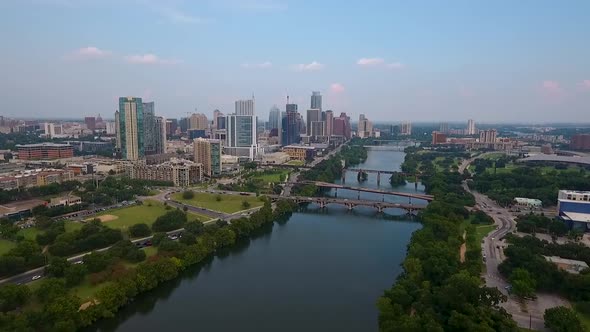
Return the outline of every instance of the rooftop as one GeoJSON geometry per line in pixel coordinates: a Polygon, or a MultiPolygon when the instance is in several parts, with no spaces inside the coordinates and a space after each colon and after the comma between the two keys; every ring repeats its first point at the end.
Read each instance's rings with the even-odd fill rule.
{"type": "Polygon", "coordinates": [[[514,200],[518,203],[522,204],[539,205],[539,206],[542,205],[542,201],[538,199],[525,198],[519,197],[515,197],[514,200]]]}
{"type": "Polygon", "coordinates": [[[557,162],[572,163],[579,164],[590,165],[590,157],[569,156],[547,155],[543,154],[539,154],[518,160],[520,162],[531,162],[540,161],[557,162]]]}
{"type": "Polygon", "coordinates": [[[590,214],[585,213],[571,212],[567,212],[563,211],[561,217],[570,221],[581,222],[590,223],[590,214]]]}
{"type": "Polygon", "coordinates": [[[17,144],[16,147],[22,147],[26,148],[33,147],[71,147],[71,145],[67,144],[50,143],[46,142],[44,143],[28,144],[20,145],[22,144],[17,144]]]}
{"type": "Polygon", "coordinates": [[[585,269],[589,268],[588,264],[583,261],[567,259],[556,256],[543,256],[546,260],[557,265],[562,269],[568,272],[577,274],[581,271],[585,269]]]}
{"type": "Polygon", "coordinates": [[[285,146],[284,149],[289,148],[303,149],[314,150],[317,148],[313,146],[299,145],[287,145],[289,146],[285,146]]]}

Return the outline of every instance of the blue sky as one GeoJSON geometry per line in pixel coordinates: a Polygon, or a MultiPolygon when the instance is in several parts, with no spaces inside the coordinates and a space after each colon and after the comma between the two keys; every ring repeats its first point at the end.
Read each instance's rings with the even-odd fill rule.
{"type": "Polygon", "coordinates": [[[311,90],[320,90],[324,96],[324,108],[348,113],[355,118],[362,112],[374,120],[399,121],[463,121],[471,117],[480,122],[534,121],[590,122],[590,1],[399,1],[171,0],[1,0],[0,5],[0,75],[0,115],[29,117],[79,117],[101,113],[103,117],[111,117],[117,106],[117,97],[132,95],[155,101],[157,113],[167,117],[181,117],[195,109],[208,115],[216,108],[228,113],[232,112],[234,100],[256,95],[256,112],[264,119],[273,103],[283,108],[287,94],[304,110],[308,108],[311,90]]]}

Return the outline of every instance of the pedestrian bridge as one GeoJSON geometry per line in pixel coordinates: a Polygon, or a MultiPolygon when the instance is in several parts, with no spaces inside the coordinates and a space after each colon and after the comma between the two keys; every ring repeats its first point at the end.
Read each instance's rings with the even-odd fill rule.
{"type": "Polygon", "coordinates": [[[308,181],[302,183],[307,183],[315,185],[319,187],[334,189],[336,190],[341,189],[356,191],[358,192],[358,200],[360,200],[360,192],[366,192],[380,194],[385,195],[389,195],[405,197],[424,200],[429,202],[435,199],[433,195],[421,194],[402,192],[388,191],[368,188],[354,187],[336,184],[323,182],[318,182],[308,181]]]}
{"type": "Polygon", "coordinates": [[[382,202],[367,200],[361,200],[326,197],[314,197],[294,196],[284,197],[272,194],[271,199],[288,199],[294,201],[299,204],[310,203],[318,204],[321,208],[325,208],[330,204],[337,204],[346,206],[350,210],[351,210],[358,206],[371,207],[377,209],[381,214],[385,209],[392,208],[405,210],[409,214],[411,214],[422,209],[426,208],[426,205],[419,205],[399,203],[382,202]]]}

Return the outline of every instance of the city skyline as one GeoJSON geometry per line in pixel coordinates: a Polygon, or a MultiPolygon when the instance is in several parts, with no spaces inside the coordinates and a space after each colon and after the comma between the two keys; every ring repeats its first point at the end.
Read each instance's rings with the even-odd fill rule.
{"type": "Polygon", "coordinates": [[[317,4],[305,1],[222,0],[213,2],[103,1],[40,0],[10,1],[0,3],[0,26],[6,43],[0,70],[12,79],[0,83],[0,113],[7,116],[51,116],[57,118],[96,114],[113,114],[118,96],[129,95],[156,102],[163,118],[178,118],[196,107],[206,115],[215,109],[231,114],[235,101],[255,95],[258,115],[265,119],[272,105],[284,106],[287,94],[302,110],[307,109],[310,91],[320,91],[324,108],[353,115],[365,114],[374,121],[462,121],[471,117],[481,122],[588,122],[587,107],[590,102],[590,70],[586,64],[590,51],[584,33],[590,26],[584,15],[590,8],[590,3],[577,1],[567,6],[554,6],[548,1],[538,1],[534,6],[506,1],[481,4],[460,1],[456,6],[427,1],[420,4],[403,4],[381,1],[341,6],[331,0],[317,4]],[[302,16],[320,23],[308,26],[298,24],[302,16]],[[32,12],[37,19],[26,25],[32,12]],[[527,24],[522,24],[521,17],[527,17],[527,24]],[[104,26],[106,17],[112,24],[104,26]]]}

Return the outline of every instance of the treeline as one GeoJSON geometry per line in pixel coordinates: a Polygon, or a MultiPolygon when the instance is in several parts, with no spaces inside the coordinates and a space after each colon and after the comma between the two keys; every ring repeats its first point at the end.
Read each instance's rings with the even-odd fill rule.
{"type": "Polygon", "coordinates": [[[513,235],[506,238],[510,245],[503,251],[507,258],[498,267],[503,276],[510,280],[512,285],[512,290],[515,294],[523,296],[531,296],[538,291],[558,293],[573,301],[585,301],[586,307],[590,307],[590,269],[582,270],[580,274],[569,273],[560,269],[553,263],[546,260],[543,256],[558,256],[563,258],[583,261],[590,265],[590,249],[582,244],[574,243],[560,244],[552,243],[529,236],[521,238],[513,235]]]}
{"type": "Polygon", "coordinates": [[[109,176],[97,184],[95,181],[89,180],[84,182],[82,187],[83,189],[79,194],[83,201],[87,203],[101,205],[105,206],[112,205],[118,202],[133,200],[136,196],[148,196],[150,192],[149,186],[173,186],[173,183],[166,181],[155,181],[135,179],[131,179],[127,177],[122,177],[118,178],[109,176]]]}
{"type": "Polygon", "coordinates": [[[61,183],[54,183],[47,185],[35,187],[18,189],[6,190],[0,190],[0,204],[3,204],[11,202],[25,200],[40,197],[53,195],[57,195],[63,192],[68,192],[76,189],[83,184],[78,181],[72,180],[74,181],[65,181],[61,183]]]}
{"type": "Polygon", "coordinates": [[[532,214],[523,215],[516,217],[516,227],[519,232],[536,234],[534,233],[545,233],[549,234],[553,236],[563,236],[567,234],[569,230],[565,223],[562,221],[557,220],[548,218],[542,215],[537,215],[530,213],[532,214]]]}
{"type": "Polygon", "coordinates": [[[517,160],[519,156],[508,156],[504,155],[495,159],[488,159],[484,158],[476,159],[471,163],[473,164],[475,173],[480,174],[485,172],[488,168],[493,169],[493,173],[497,173],[496,172],[498,168],[505,168],[507,164],[511,163],[517,160]]]}
{"type": "Polygon", "coordinates": [[[185,231],[180,241],[173,241],[166,236],[155,234],[152,243],[158,247],[158,254],[138,264],[133,268],[120,263],[122,259],[131,262],[143,261],[141,255],[136,256],[134,246],[125,241],[119,242],[105,253],[95,253],[86,256],[78,274],[91,273],[91,280],[108,283],[97,292],[93,301],[84,303],[72,293],[66,275],[73,265],[69,266],[62,261],[55,261],[54,266],[48,267],[54,277],[43,281],[36,292],[32,293],[26,285],[0,285],[0,295],[4,296],[0,304],[0,330],[5,331],[72,331],[91,324],[99,319],[113,316],[119,308],[139,294],[155,288],[162,283],[175,278],[188,267],[199,263],[218,249],[232,246],[240,239],[249,237],[260,228],[271,223],[275,220],[284,220],[295,208],[292,202],[278,201],[273,213],[270,201],[266,201],[264,206],[248,218],[234,219],[231,224],[219,223],[204,227],[190,228],[185,231]],[[36,299],[41,305],[28,305],[36,299]]]}
{"type": "Polygon", "coordinates": [[[462,190],[460,174],[444,172],[435,174],[424,179],[427,192],[435,195],[435,200],[419,215],[424,227],[414,233],[408,247],[408,252],[403,264],[403,270],[396,282],[378,301],[379,315],[379,327],[381,331],[519,331],[516,325],[505,310],[498,305],[507,299],[498,289],[483,287],[480,278],[482,265],[479,246],[473,244],[476,240],[471,231],[468,235],[467,241],[472,244],[467,251],[465,263],[460,263],[459,256],[460,247],[463,241],[461,225],[469,218],[469,212],[463,207],[474,203],[473,197],[462,190]]]}
{"type": "Polygon", "coordinates": [[[437,162],[444,171],[449,170],[455,163],[457,159],[469,158],[470,154],[463,149],[453,148],[448,148],[445,150],[425,150],[420,147],[409,147],[403,150],[407,153],[401,167],[402,172],[411,174],[420,173],[427,175],[434,174],[436,170],[435,159],[440,158],[437,162]]]}
{"type": "Polygon", "coordinates": [[[543,172],[540,168],[530,167],[519,167],[506,172],[496,174],[487,172],[477,173],[470,184],[470,187],[486,195],[503,206],[507,206],[511,205],[515,197],[521,197],[532,198],[541,200],[544,206],[551,206],[557,203],[558,189],[583,190],[587,190],[590,186],[590,177],[584,169],[577,171],[559,171],[543,172]]]}
{"type": "MultiPolygon", "coordinates": [[[[344,161],[346,167],[359,164],[367,159],[367,150],[361,145],[345,145],[341,148],[340,152],[329,158],[322,161],[312,168],[301,173],[299,180],[308,181],[331,182],[342,177],[343,168],[342,161],[344,161]]],[[[310,185],[296,184],[293,188],[293,193],[297,195],[306,196],[314,196],[318,194],[320,189],[314,185],[310,185]]]]}

